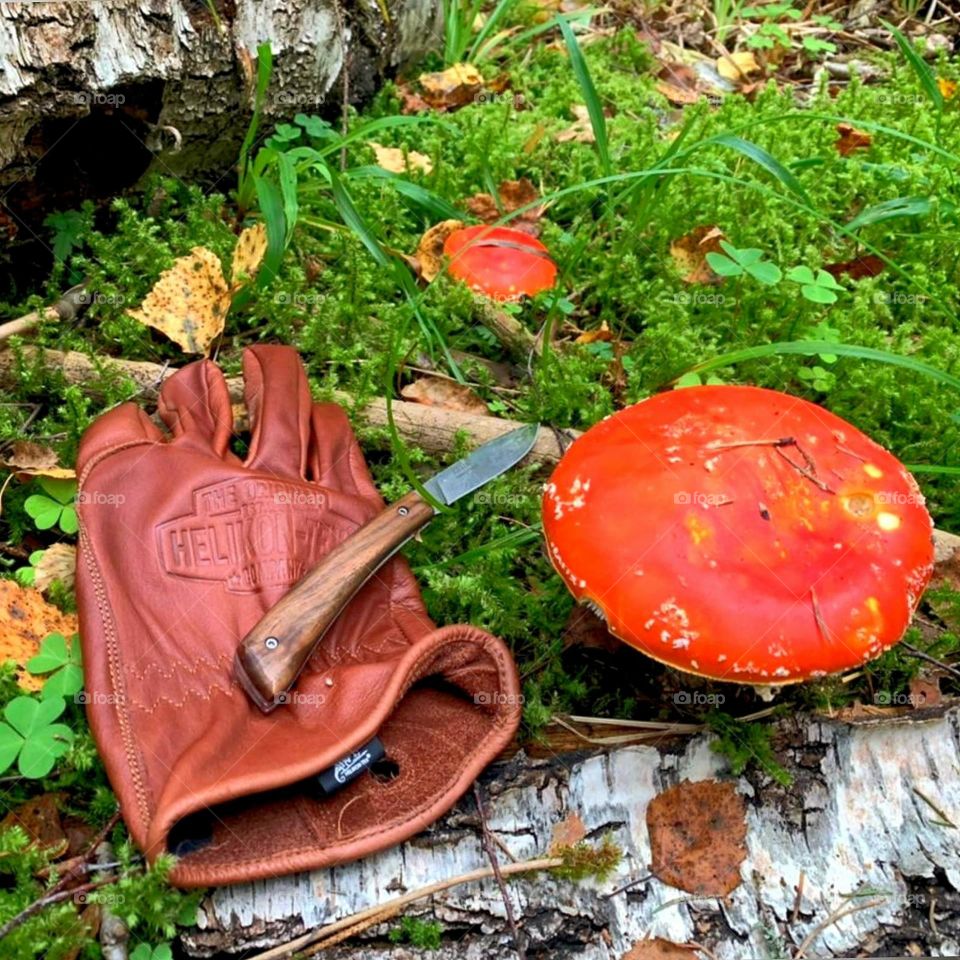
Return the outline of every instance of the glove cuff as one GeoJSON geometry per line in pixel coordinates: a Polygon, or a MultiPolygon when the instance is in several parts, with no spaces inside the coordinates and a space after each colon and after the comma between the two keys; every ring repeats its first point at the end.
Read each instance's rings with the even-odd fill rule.
{"type": "MultiPolygon", "coordinates": [[[[174,771],[170,790],[164,792],[149,828],[148,854],[151,858],[179,844],[179,857],[170,877],[172,883],[185,887],[231,884],[296,871],[322,868],[362,857],[394,845],[425,829],[451,808],[482,770],[508,746],[519,724],[522,698],[514,662],[502,641],[475,627],[460,625],[433,630],[416,641],[391,668],[378,699],[354,729],[338,731],[337,755],[330,756],[330,730],[319,732],[315,766],[296,781],[271,784],[267,790],[250,783],[250,791],[238,794],[238,784],[220,780],[228,791],[185,792],[174,771]],[[369,742],[376,735],[384,745],[386,757],[329,796],[319,792],[315,777],[369,742]],[[199,819],[208,833],[201,844],[182,843],[199,819]]],[[[287,778],[293,772],[278,759],[277,769],[287,778]]],[[[336,684],[350,684],[345,675],[336,684]]]]}

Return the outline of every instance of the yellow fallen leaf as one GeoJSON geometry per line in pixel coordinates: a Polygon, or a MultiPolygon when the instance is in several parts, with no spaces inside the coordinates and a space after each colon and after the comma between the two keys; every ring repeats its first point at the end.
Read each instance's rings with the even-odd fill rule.
{"type": "Polygon", "coordinates": [[[387,147],[375,142],[371,141],[367,144],[374,150],[377,165],[390,172],[400,174],[413,170],[419,170],[429,174],[433,170],[432,162],[429,156],[415,151],[409,151],[405,153],[402,149],[387,147]]]}
{"type": "Polygon", "coordinates": [[[716,64],[717,72],[724,78],[733,82],[741,82],[747,77],[754,73],[760,72],[761,68],[751,51],[739,51],[716,58],[716,64]]]}
{"type": "Polygon", "coordinates": [[[588,110],[585,105],[571,105],[570,110],[575,119],[574,124],[557,134],[555,138],[560,143],[568,142],[589,143],[596,142],[588,110]]]}
{"type": "Polygon", "coordinates": [[[581,333],[574,342],[578,344],[589,344],[597,342],[610,342],[613,338],[613,334],[605,319],[598,328],[581,333]]]}
{"type": "Polygon", "coordinates": [[[428,105],[436,109],[448,109],[465,105],[474,100],[483,88],[483,77],[472,64],[458,63],[441,72],[423,74],[417,79],[423,92],[423,98],[428,105]]]}
{"type": "Polygon", "coordinates": [[[129,312],[134,319],[163,333],[180,346],[185,353],[206,354],[213,341],[222,333],[231,299],[230,291],[224,278],[221,263],[215,254],[205,247],[193,247],[189,255],[179,258],[170,269],[162,274],[139,308],[129,312]]]}
{"type": "Polygon", "coordinates": [[[70,479],[75,477],[75,470],[59,466],[56,452],[48,447],[27,440],[20,440],[13,443],[7,455],[0,459],[0,466],[9,467],[17,473],[33,476],[42,476],[60,479],[70,479]]]}
{"type": "Polygon", "coordinates": [[[13,661],[18,665],[18,683],[24,690],[37,691],[42,687],[44,680],[26,672],[25,663],[39,652],[40,642],[49,633],[57,632],[69,637],[76,633],[78,628],[76,615],[62,613],[58,608],[46,602],[37,590],[23,587],[11,580],[0,580],[0,662],[13,661]]]}
{"type": "Polygon", "coordinates": [[[428,229],[422,236],[415,254],[416,268],[421,278],[428,282],[432,282],[439,274],[443,266],[443,249],[445,241],[450,234],[463,226],[463,222],[455,219],[442,221],[428,229]]]}
{"type": "Polygon", "coordinates": [[[710,267],[706,259],[707,252],[721,252],[720,241],[725,238],[723,232],[716,225],[702,225],[695,228],[687,234],[671,241],[670,253],[679,272],[681,272],[683,281],[690,284],[717,283],[720,279],[710,267]]]}
{"type": "Polygon", "coordinates": [[[268,242],[265,223],[259,222],[254,225],[243,230],[238,239],[233,255],[231,283],[234,288],[238,287],[245,281],[252,280],[256,275],[267,249],[268,242]]]}
{"type": "Polygon", "coordinates": [[[947,78],[937,77],[937,85],[939,90],[944,99],[952,99],[956,94],[958,87],[957,82],[947,78]]]}

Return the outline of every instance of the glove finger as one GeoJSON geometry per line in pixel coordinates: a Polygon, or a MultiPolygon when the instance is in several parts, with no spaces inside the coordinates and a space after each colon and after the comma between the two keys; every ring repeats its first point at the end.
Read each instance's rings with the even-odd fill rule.
{"type": "Polygon", "coordinates": [[[305,372],[297,352],[291,347],[276,345],[258,345],[244,350],[243,363],[246,402],[251,426],[250,450],[244,465],[251,469],[265,471],[275,475],[303,479],[305,474],[312,400],[305,372]]]}
{"type": "Polygon", "coordinates": [[[228,447],[232,426],[232,413],[226,382],[219,368],[208,359],[189,364],[164,382],[160,395],[158,412],[175,436],[170,442],[182,448],[189,447],[219,458],[232,457],[228,447]]]}
{"type": "Polygon", "coordinates": [[[335,403],[314,404],[311,423],[311,442],[308,460],[308,479],[337,490],[365,498],[378,508],[382,507],[383,501],[372,480],[361,449],[344,410],[335,403]]]}
{"type": "Polygon", "coordinates": [[[79,446],[76,468],[77,475],[82,477],[85,467],[103,453],[121,446],[142,441],[161,442],[164,438],[162,432],[135,403],[125,403],[104,414],[94,421],[84,433],[79,446]]]}

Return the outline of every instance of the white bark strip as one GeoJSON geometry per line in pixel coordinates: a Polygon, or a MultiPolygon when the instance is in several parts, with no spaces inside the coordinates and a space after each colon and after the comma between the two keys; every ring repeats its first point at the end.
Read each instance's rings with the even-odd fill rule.
{"type": "MultiPolygon", "coordinates": [[[[638,940],[649,936],[705,944],[720,960],[793,955],[807,936],[838,910],[877,900],[880,904],[828,924],[806,949],[806,956],[840,956],[874,943],[874,954],[903,955],[909,943],[919,944],[925,956],[960,954],[960,840],[957,827],[942,825],[936,809],[960,825],[960,726],[956,709],[938,717],[847,725],[823,720],[787,720],[780,729],[781,759],[797,779],[785,790],[758,773],[737,781],[748,802],[748,857],[741,869],[743,881],[726,902],[695,899],[654,879],[606,900],[601,895],[645,874],[651,856],[644,813],[655,794],[684,779],[697,780],[724,775],[725,761],[710,749],[708,737],[693,738],[678,752],[636,745],[597,755],[535,761],[522,757],[494,768],[485,776],[489,827],[518,859],[541,856],[548,850],[554,825],[575,812],[593,839],[609,832],[626,853],[617,875],[600,888],[593,883],[574,885],[542,876],[510,882],[521,930],[550,957],[617,960],[638,940]],[[791,924],[801,873],[804,878],[797,919],[791,924]]],[[[473,801],[466,799],[434,828],[395,850],[335,869],[216,890],[206,902],[200,929],[187,940],[192,952],[270,945],[433,881],[486,865],[473,801]]],[[[494,882],[455,889],[423,905],[422,916],[439,918],[459,939],[431,957],[465,959],[510,956],[503,904],[494,882]]],[[[384,928],[360,947],[338,947],[323,956],[370,960],[409,958],[408,949],[387,943],[384,928]]]]}

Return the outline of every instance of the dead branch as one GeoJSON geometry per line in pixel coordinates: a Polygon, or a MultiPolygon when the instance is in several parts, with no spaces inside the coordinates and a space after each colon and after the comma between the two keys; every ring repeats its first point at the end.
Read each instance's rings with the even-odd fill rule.
{"type": "Polygon", "coordinates": [[[0,324],[0,343],[13,336],[29,332],[45,320],[58,320],[62,322],[69,322],[77,318],[89,304],[85,281],[67,290],[55,305],[29,313],[21,317],[0,324]]]}
{"type": "MultiPolygon", "coordinates": [[[[520,426],[518,422],[499,418],[472,415],[437,407],[402,401],[393,401],[392,406],[395,425],[402,439],[431,453],[449,452],[454,446],[458,435],[466,434],[474,444],[482,444],[520,426]]],[[[21,352],[29,363],[39,356],[47,366],[59,370],[68,383],[92,387],[107,374],[129,379],[137,388],[138,398],[155,402],[164,379],[176,372],[176,368],[145,361],[134,361],[108,357],[96,358],[74,351],[65,352],[26,346],[21,352]]],[[[563,452],[557,436],[551,429],[543,427],[526,462],[550,465],[556,463],[563,452]]],[[[382,398],[374,398],[356,411],[357,418],[364,426],[385,431],[388,425],[387,401],[382,398]]],[[[16,354],[8,350],[0,350],[0,384],[14,384],[17,376],[16,354]]],[[[229,378],[227,383],[232,403],[243,404],[243,386],[241,378],[229,378]]],[[[354,405],[348,394],[337,393],[335,399],[349,409],[354,405]]],[[[245,428],[245,413],[235,421],[235,428],[241,430],[245,428]]],[[[567,438],[579,436],[579,431],[564,431],[567,438]]]]}

